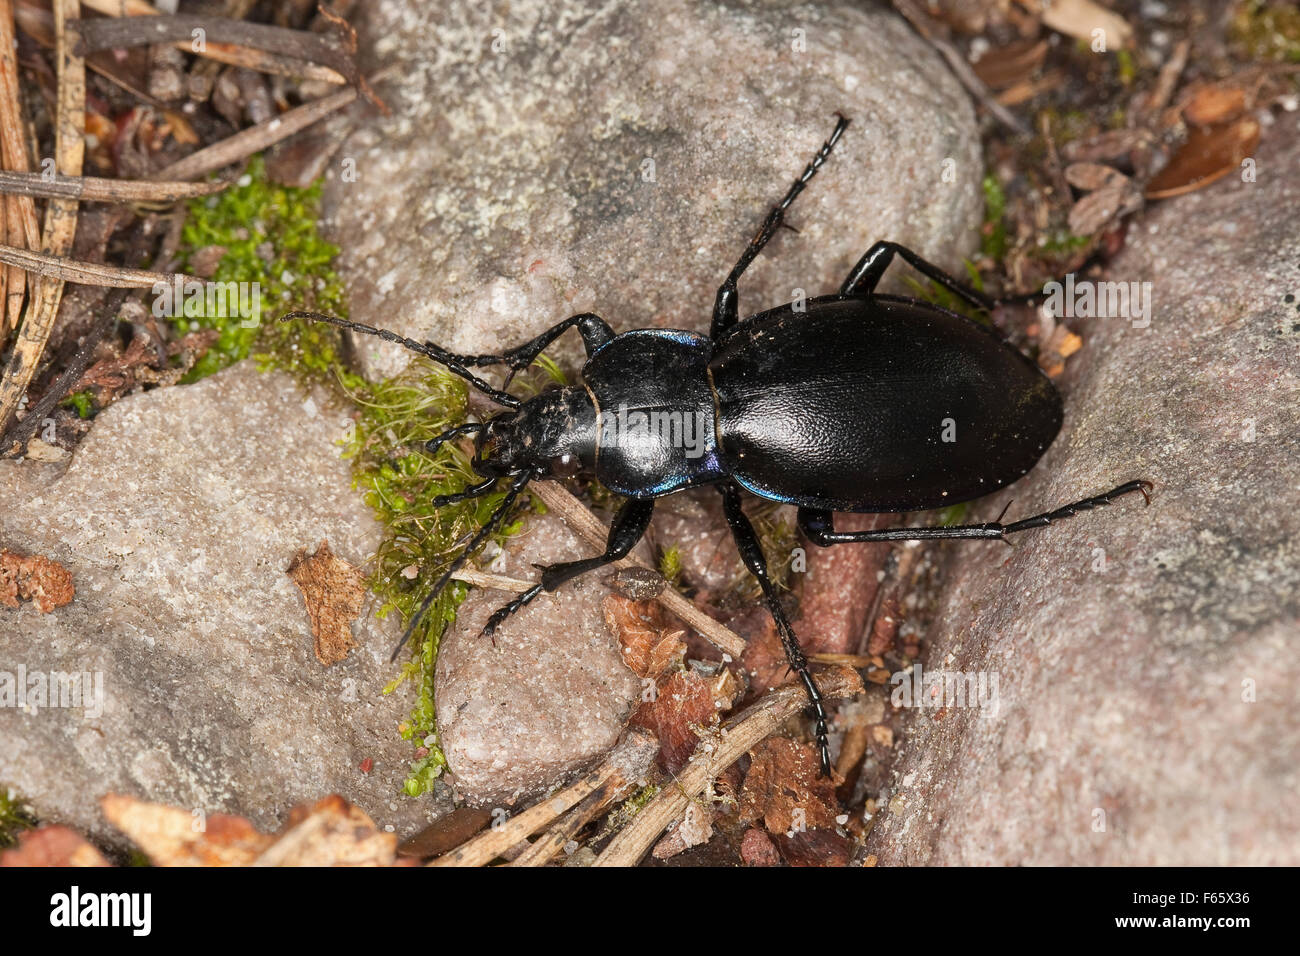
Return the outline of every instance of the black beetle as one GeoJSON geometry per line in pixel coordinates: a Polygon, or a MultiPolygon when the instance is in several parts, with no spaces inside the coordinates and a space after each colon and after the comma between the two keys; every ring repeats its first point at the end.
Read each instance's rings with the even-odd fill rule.
{"type": "Polygon", "coordinates": [[[325,321],[391,341],[436,360],[511,411],[452,429],[427,443],[430,451],[452,438],[475,433],[474,469],[485,479],[462,492],[435,499],[434,506],[487,493],[503,480],[510,484],[504,501],[436,585],[397,648],[402,647],[430,602],[503,518],[530,479],[587,474],[627,499],[614,518],[604,555],[543,567],[540,582],[491,615],[484,635],[543,591],[625,557],[647,531],[655,498],[697,485],[717,485],[741,558],[760,584],[792,668],[805,686],[814,713],[823,772],[830,773],[825,710],[802,650],[771,582],[758,538],[742,509],[741,490],[798,506],[798,525],[819,546],[870,541],[993,538],[1049,524],[1152,486],[1143,480],[1014,523],[836,532],[832,512],[875,513],[928,510],[981,497],[1017,480],[1032,467],[1055,438],[1062,422],[1061,395],[1037,366],[987,328],[959,314],[917,299],[876,293],[874,288],[896,253],[923,274],[977,307],[990,311],[998,304],[895,242],[878,242],[858,261],[836,294],[781,306],[739,321],[737,282],[784,221],[784,213],[826,160],[850,121],[841,116],[830,138],[766,219],[716,294],[710,336],[677,330],[639,329],[616,335],[601,317],[588,313],[570,317],[529,342],[500,355],[459,355],[382,330],[315,313],[295,312],[282,317],[325,321]],[[579,385],[547,391],[525,402],[507,392],[512,375],[530,365],[555,338],[576,326],[588,354],[579,385]],[[500,390],[474,375],[470,368],[502,364],[511,370],[500,390]]]}

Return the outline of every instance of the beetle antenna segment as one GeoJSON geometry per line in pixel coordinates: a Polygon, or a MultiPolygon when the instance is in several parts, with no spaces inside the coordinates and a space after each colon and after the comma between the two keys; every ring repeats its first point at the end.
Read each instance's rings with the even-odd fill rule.
{"type": "Polygon", "coordinates": [[[394,663],[402,649],[407,643],[427,612],[432,603],[447,585],[454,574],[462,568],[473,552],[486,541],[512,507],[529,480],[531,474],[525,472],[512,476],[515,480],[502,503],[473,537],[462,552],[439,578],[412,618],[390,657],[390,663],[394,663]]]}
{"type": "Polygon", "coordinates": [[[325,314],[305,311],[294,311],[280,317],[280,322],[298,318],[316,322],[324,322],[342,328],[376,336],[428,357],[443,365],[454,374],[464,379],[498,404],[514,409],[520,408],[521,401],[504,391],[497,389],[469,371],[457,356],[431,343],[421,343],[384,329],[380,329],[325,314]]]}

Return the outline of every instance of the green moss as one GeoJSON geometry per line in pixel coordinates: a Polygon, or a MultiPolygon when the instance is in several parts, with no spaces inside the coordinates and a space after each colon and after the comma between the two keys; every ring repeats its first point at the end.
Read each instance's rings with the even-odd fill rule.
{"type": "Polygon", "coordinates": [[[1300,8],[1293,3],[1269,2],[1262,0],[1247,0],[1238,5],[1230,30],[1232,40],[1251,60],[1300,64],[1300,8]]]}
{"type": "Polygon", "coordinates": [[[1131,87],[1136,78],[1137,70],[1133,56],[1129,50],[1121,48],[1116,53],[1116,60],[1120,82],[1126,87],[1131,87]]]}
{"type": "Polygon", "coordinates": [[[85,390],[67,395],[59,404],[75,409],[80,419],[88,419],[93,415],[94,397],[92,391],[85,390]]]}
{"type": "MultiPolygon", "coordinates": [[[[463,381],[426,359],[416,358],[403,373],[376,384],[363,383],[347,389],[358,410],[355,427],[345,443],[345,455],[353,460],[354,482],[387,531],[373,562],[368,586],[380,598],[379,618],[397,612],[404,624],[412,619],[443,571],[459,555],[464,539],[484,525],[506,496],[504,491],[434,509],[434,497],[458,491],[479,480],[470,464],[470,457],[458,443],[445,443],[432,455],[423,449],[428,440],[465,419],[468,395],[463,381]]],[[[409,718],[400,728],[401,736],[428,748],[428,754],[415,760],[404,787],[412,797],[427,791],[446,764],[435,737],[433,686],[438,643],[467,592],[467,585],[454,582],[436,597],[412,637],[413,652],[385,693],[411,681],[417,698],[409,718]]],[[[507,520],[495,535],[498,543],[521,528],[523,519],[507,520]]],[[[552,366],[543,370],[548,376],[559,371],[552,366]]]]}
{"type": "Polygon", "coordinates": [[[984,227],[982,231],[981,250],[983,255],[997,262],[1001,262],[1005,256],[1007,248],[1007,232],[1004,220],[1006,209],[1006,198],[1000,182],[991,172],[983,177],[982,185],[985,201],[984,227]]]}
{"type": "Polygon", "coordinates": [[[680,549],[676,546],[670,546],[663,551],[659,561],[659,571],[670,586],[676,587],[680,579],[683,569],[680,549]]]}
{"type": "Polygon", "coordinates": [[[31,807],[12,789],[0,789],[0,849],[8,848],[16,844],[19,832],[36,827],[38,821],[31,807]]]}
{"type": "Polygon", "coordinates": [[[969,509],[969,503],[961,502],[939,510],[937,514],[937,525],[944,527],[952,527],[962,524],[966,519],[969,509]]]}
{"type": "Polygon", "coordinates": [[[209,310],[207,302],[187,302],[183,313],[172,318],[181,333],[202,329],[217,329],[220,334],[216,343],[183,380],[191,383],[255,353],[263,367],[278,367],[299,375],[345,374],[338,354],[340,331],[327,325],[274,322],[276,315],[293,307],[342,315],[345,299],[343,284],[331,265],[339,250],[319,235],[318,220],[321,182],[303,190],[269,183],[261,157],[255,157],[238,183],[217,195],[191,201],[183,233],[182,270],[193,271],[193,259],[200,250],[217,245],[226,249],[210,282],[216,283],[246,283],[256,289],[258,308],[256,315],[224,315],[222,309],[209,310]]]}

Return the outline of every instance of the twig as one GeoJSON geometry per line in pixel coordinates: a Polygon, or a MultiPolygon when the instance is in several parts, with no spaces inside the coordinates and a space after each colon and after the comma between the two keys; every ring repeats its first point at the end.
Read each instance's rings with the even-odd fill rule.
{"type": "MultiPolygon", "coordinates": [[[[556,481],[533,481],[529,487],[549,508],[555,510],[579,536],[603,551],[608,538],[609,529],[576,498],[556,481]]],[[[703,612],[692,602],[670,586],[665,586],[656,597],[662,605],[733,659],[738,659],[744,652],[747,643],[737,634],[703,612]]],[[[634,566],[654,570],[649,564],[633,554],[613,565],[618,568],[634,566]]]]}
{"type": "Polygon", "coordinates": [[[165,182],[113,179],[94,177],[61,177],[50,180],[38,173],[0,171],[0,193],[29,197],[76,199],[87,202],[123,203],[150,202],[168,203],[210,195],[228,188],[231,182],[219,181],[197,183],[185,182],[165,182]]]}
{"type": "MultiPolygon", "coordinates": [[[[724,724],[720,738],[711,753],[698,746],[692,760],[671,785],[664,788],[607,845],[593,865],[604,867],[636,865],[666,827],[684,813],[691,800],[732,763],[778,729],[791,717],[808,704],[802,685],[792,684],[774,690],[724,724]]],[[[853,697],[864,691],[861,679],[854,670],[837,667],[813,676],[825,698],[853,697]]]]}
{"type": "Polygon", "coordinates": [[[451,574],[453,579],[479,587],[510,592],[520,592],[525,591],[533,587],[535,582],[488,573],[466,566],[451,574]]]}
{"type": "Polygon", "coordinates": [[[931,21],[911,0],[893,0],[894,7],[911,25],[916,32],[940,54],[971,96],[978,100],[1000,123],[1018,134],[1028,135],[1030,131],[1019,118],[997,100],[976,74],[964,56],[949,42],[936,34],[931,21]]]}
{"type": "MultiPolygon", "coordinates": [[[[85,102],[85,62],[71,51],[66,23],[79,16],[79,0],[55,0],[55,20],[57,37],[58,97],[55,140],[56,170],[62,175],[77,176],[81,174],[84,156],[85,102]]],[[[8,365],[0,382],[0,433],[6,429],[35,372],[54,324],[63,290],[63,279],[42,275],[37,280],[8,365]]],[[[73,244],[79,206],[75,200],[52,199],[47,206],[41,248],[53,256],[63,256],[73,244]]]]}
{"type": "Polygon", "coordinates": [[[199,151],[156,172],[150,179],[182,181],[193,179],[237,162],[263,150],[327,116],[354,101],[359,93],[355,88],[349,88],[297,107],[269,120],[246,129],[199,151]]]}
{"type": "MultiPolygon", "coordinates": [[[[242,46],[217,42],[206,42],[201,49],[195,50],[187,32],[186,39],[174,44],[177,48],[221,63],[253,69],[261,72],[322,80],[333,83],[348,82],[337,71],[326,66],[290,59],[242,46]]],[[[142,0],[82,0],[86,6],[110,17],[160,17],[161,11],[142,0]]],[[[276,29],[264,25],[262,29],[276,29]]]]}
{"type": "Polygon", "coordinates": [[[123,287],[108,292],[99,308],[99,315],[80,347],[67,366],[50,385],[43,396],[26,410],[25,416],[0,438],[0,458],[18,457],[26,453],[27,444],[45,419],[52,413],[55,407],[68,393],[93,361],[97,346],[114,328],[118,314],[129,292],[123,287]]]}
{"type": "Polygon", "coordinates": [[[596,768],[559,793],[548,797],[500,825],[478,834],[456,849],[430,862],[428,866],[481,866],[487,864],[581,803],[586,798],[609,783],[621,782],[623,787],[630,787],[645,774],[658,751],[658,741],[648,731],[633,728],[626,733],[623,739],[596,768]]]}
{"type": "Polygon", "coordinates": [[[86,20],[75,27],[81,38],[76,51],[84,56],[107,50],[173,42],[189,53],[205,53],[207,48],[215,48],[222,55],[212,57],[262,72],[336,83],[354,83],[359,75],[349,52],[322,34],[220,17],[150,15],[118,19],[86,20]],[[204,37],[204,44],[195,44],[192,39],[196,34],[204,37]]]}
{"type": "MultiPolygon", "coordinates": [[[[22,173],[30,171],[15,55],[14,16],[12,0],[0,0],[0,155],[6,170],[22,173]]],[[[34,249],[39,247],[39,227],[34,203],[29,197],[7,196],[4,200],[6,228],[5,243],[34,249]]],[[[16,328],[19,320],[27,287],[26,273],[15,266],[5,270],[5,294],[0,310],[10,329],[16,328]]]]}
{"type": "Polygon", "coordinates": [[[0,263],[16,266],[28,272],[61,282],[71,282],[90,286],[116,288],[151,288],[159,284],[173,285],[179,283],[185,285],[199,284],[206,285],[202,279],[181,273],[163,273],[119,267],[49,255],[18,248],[0,245],[0,263]]]}

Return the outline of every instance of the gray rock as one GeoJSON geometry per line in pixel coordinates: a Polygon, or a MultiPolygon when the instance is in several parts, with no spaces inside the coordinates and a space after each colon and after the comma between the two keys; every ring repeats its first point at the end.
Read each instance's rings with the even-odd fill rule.
{"type": "MultiPolygon", "coordinates": [[[[842,111],[854,121],[832,158],[788,216],[799,233],[783,231],[747,274],[740,293],[743,313],[834,290],[859,256],[877,239],[896,239],[953,268],[972,247],[982,205],[979,186],[983,165],[971,106],[964,92],[929,47],[893,12],[854,4],[724,3],[659,0],[612,4],[585,0],[527,0],[501,7],[454,0],[433,5],[386,0],[372,4],[359,28],[371,38],[375,65],[395,68],[379,88],[394,114],[367,126],[344,146],[326,186],[326,206],[343,250],[354,318],[434,340],[455,351],[482,352],[522,342],[573,312],[596,310],[618,330],[642,326],[706,329],[715,291],[770,207],[808,163],[842,111]]],[[[371,374],[390,374],[407,362],[403,351],[368,338],[356,344],[371,374]]],[[[578,346],[567,337],[558,346],[573,359],[578,346]]]]}
{"type": "Polygon", "coordinates": [[[23,792],[47,821],[65,823],[109,842],[121,842],[99,813],[98,798],[110,790],[197,809],[244,814],[264,830],[276,828],[294,803],[338,791],[381,823],[407,830],[423,823],[438,804],[399,795],[412,752],[395,731],[410,705],[409,693],[380,694],[393,672],[386,659],[399,627],[367,616],[352,626],[359,648],[328,670],[315,660],[303,597],[285,571],[299,547],[314,551],[324,538],[343,559],[359,566],[375,550],[380,532],[336,448],[348,416],[318,391],[310,399],[282,374],[259,374],[248,361],[193,386],[160,389],[125,399],[102,413],[63,474],[55,466],[0,460],[0,545],[60,560],[73,574],[77,595],[71,604],[42,616],[29,604],[18,610],[0,609],[0,672],[87,672],[102,676],[103,714],[53,707],[30,712],[0,707],[0,781],[23,792]],[[375,761],[369,776],[358,769],[365,757],[375,761]]]}
{"type": "MultiPolygon", "coordinates": [[[[473,806],[506,802],[550,788],[612,747],[640,699],[643,684],[623,662],[618,643],[604,623],[600,605],[609,591],[598,571],[540,596],[505,621],[491,639],[478,636],[489,615],[516,595],[509,592],[476,588],[466,599],[440,644],[435,687],[438,735],[457,793],[473,806]]],[[[570,531],[559,516],[530,516],[526,530],[512,537],[490,562],[492,572],[528,581],[537,577],[533,566],[586,556],[594,550],[570,531]]]]}
{"type": "Polygon", "coordinates": [[[1295,505],[1300,472],[1300,240],[1300,138],[1294,117],[1283,117],[1259,149],[1259,182],[1224,181],[1203,191],[1157,205],[1140,218],[1107,278],[1153,283],[1150,327],[1136,328],[1124,319],[1074,319],[1086,346],[1069,364],[1065,430],[1029,477],[978,510],[990,520],[1014,496],[1011,519],[1142,476],[1157,483],[1149,509],[1137,498],[1023,537],[1011,549],[1000,543],[946,545],[952,562],[927,658],[937,667],[998,676],[1000,706],[996,717],[967,706],[918,712],[909,720],[894,793],[867,847],[885,864],[1300,864],[1300,656],[1300,512],[1295,505]]]}

